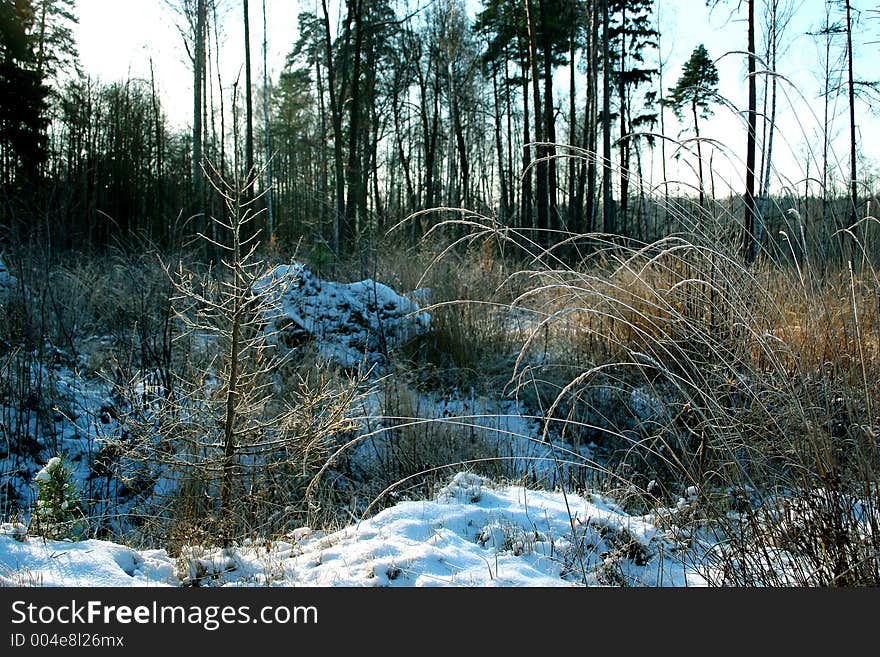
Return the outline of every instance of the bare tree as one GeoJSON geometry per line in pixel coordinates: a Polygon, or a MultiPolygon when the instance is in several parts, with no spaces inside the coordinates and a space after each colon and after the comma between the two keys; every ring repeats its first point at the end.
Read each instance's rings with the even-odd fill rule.
{"type": "MultiPolygon", "coordinates": [[[[245,55],[245,108],[246,118],[245,151],[246,180],[254,175],[254,148],[253,125],[253,93],[250,40],[250,25],[249,4],[248,0],[243,0],[244,51],[245,55]]],[[[248,185],[248,191],[254,188],[248,185]]]]}
{"type": "Polygon", "coordinates": [[[755,25],[755,0],[748,0],[748,109],[748,120],[745,189],[744,199],[745,203],[743,230],[743,258],[748,263],[753,262],[757,255],[757,244],[755,238],[755,217],[756,213],[755,198],[756,135],[757,129],[756,74],[755,25]]]}
{"type": "Polygon", "coordinates": [[[206,200],[203,171],[204,105],[206,82],[206,45],[208,21],[208,0],[166,0],[166,5],[183,21],[176,26],[192,66],[193,78],[192,112],[190,172],[192,184],[192,205],[196,214],[206,215],[206,200]]]}
{"type": "Polygon", "coordinates": [[[603,209],[603,232],[610,233],[615,233],[615,213],[611,185],[611,130],[610,111],[611,75],[609,37],[609,4],[610,0],[602,0],[602,14],[603,34],[602,38],[603,58],[603,109],[602,113],[603,129],[603,182],[602,187],[603,209]]]}
{"type": "MultiPolygon", "coordinates": [[[[847,42],[847,63],[849,106],[850,156],[850,193],[851,197],[850,220],[850,229],[855,231],[857,220],[858,197],[857,174],[857,164],[856,155],[857,149],[855,111],[855,89],[853,71],[852,19],[851,4],[850,0],[845,0],[846,21],[845,26],[847,42]]],[[[855,250],[854,247],[851,251],[851,263],[854,258],[855,250]]]]}
{"type": "Polygon", "coordinates": [[[263,97],[265,165],[266,171],[265,177],[266,181],[265,188],[268,229],[268,238],[271,245],[274,241],[275,235],[273,200],[272,195],[272,162],[270,146],[269,93],[267,55],[267,23],[266,0],[262,0],[263,39],[262,44],[263,72],[263,97]]]}
{"type": "Polygon", "coordinates": [[[822,76],[821,80],[823,104],[821,182],[822,197],[821,214],[822,247],[823,263],[827,263],[830,250],[829,202],[830,198],[829,157],[833,123],[835,118],[832,100],[839,95],[840,81],[839,77],[842,66],[842,59],[835,60],[832,56],[832,48],[835,38],[844,32],[841,25],[831,20],[832,7],[826,3],[823,25],[813,34],[822,38],[822,76]]]}
{"type": "MultiPolygon", "coordinates": [[[[282,293],[295,281],[295,267],[270,268],[257,256],[257,233],[246,226],[257,218],[252,202],[242,201],[246,195],[240,178],[231,183],[211,178],[211,184],[225,202],[226,218],[211,218],[218,226],[219,240],[200,234],[223,254],[217,267],[198,275],[180,265],[175,270],[165,269],[172,286],[171,302],[181,330],[176,338],[189,344],[186,354],[202,350],[206,353],[177,374],[174,394],[148,396],[139,380],[127,385],[128,412],[124,419],[130,438],[118,444],[134,462],[162,463],[166,472],[178,471],[181,483],[175,492],[183,495],[184,503],[197,509],[192,520],[200,521],[209,538],[227,546],[256,520],[256,499],[245,494],[250,490],[277,496],[265,501],[271,513],[301,499],[307,475],[323,461],[336,434],[355,428],[347,415],[360,390],[357,380],[336,388],[325,382],[314,386],[301,379],[291,386],[278,384],[290,355],[275,335],[282,293]],[[294,395],[279,394],[279,387],[294,389],[294,395]]],[[[258,522],[268,522],[264,514],[258,522]]]]}
{"type": "Polygon", "coordinates": [[[194,198],[198,211],[204,214],[206,205],[202,166],[203,134],[202,116],[205,61],[205,46],[207,14],[206,0],[197,0],[194,40],[193,79],[192,173],[194,198]]]}

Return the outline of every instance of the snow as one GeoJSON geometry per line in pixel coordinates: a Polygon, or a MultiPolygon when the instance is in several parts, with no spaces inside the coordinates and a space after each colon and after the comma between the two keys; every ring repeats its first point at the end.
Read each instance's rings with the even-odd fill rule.
{"type": "Polygon", "coordinates": [[[422,311],[416,302],[399,294],[388,286],[370,279],[346,284],[320,279],[300,263],[277,266],[258,283],[256,291],[281,290],[278,302],[280,316],[276,318],[274,328],[288,346],[295,346],[306,340],[315,340],[320,355],[345,368],[378,368],[387,362],[388,351],[400,346],[428,330],[430,326],[430,316],[422,311]]]}
{"type": "Polygon", "coordinates": [[[278,541],[250,541],[226,550],[189,546],[174,558],[164,550],[138,551],[109,541],[89,540],[75,543],[24,536],[11,530],[0,533],[0,585],[67,586],[172,586],[197,584],[204,586],[427,587],[442,586],[531,587],[596,585],[691,586],[706,582],[690,565],[690,558],[672,536],[655,525],[658,515],[630,516],[599,495],[584,496],[498,485],[470,472],[459,472],[430,500],[401,502],[367,519],[330,534],[299,528],[278,541]]]}
{"type": "Polygon", "coordinates": [[[47,463],[34,477],[35,482],[45,483],[51,480],[53,472],[61,466],[61,459],[58,457],[51,457],[47,463]]]}
{"type": "MultiPolygon", "coordinates": [[[[55,541],[29,535],[24,515],[0,525],[0,585],[51,586],[184,586],[188,585],[369,586],[461,586],[698,585],[706,582],[689,563],[696,561],[691,547],[668,532],[666,518],[691,504],[691,496],[679,500],[677,507],[654,515],[630,516],[606,498],[553,491],[571,461],[579,465],[592,458],[592,446],[567,446],[550,432],[545,440],[542,417],[516,400],[494,399],[463,392],[449,395],[413,390],[422,421],[439,421],[484,442],[488,456],[503,461],[507,478],[539,483],[548,491],[501,485],[467,472],[459,472],[430,499],[403,501],[329,535],[303,526],[278,539],[246,541],[227,551],[190,544],[171,556],[163,549],[140,550],[103,540],[55,541]]],[[[94,336],[76,364],[59,357],[50,367],[35,361],[20,376],[32,385],[47,385],[57,406],[50,426],[41,426],[35,413],[20,416],[9,411],[10,430],[35,436],[38,450],[13,462],[10,454],[0,462],[0,483],[33,509],[34,477],[45,478],[63,456],[85,498],[107,498],[91,511],[104,520],[104,529],[124,531],[120,518],[139,514],[138,501],[120,496],[120,484],[106,467],[99,474],[96,465],[104,444],[118,437],[122,427],[110,410],[118,403],[110,384],[88,365],[88,353],[114,341],[110,337],[94,336]]],[[[347,284],[323,281],[299,264],[279,266],[257,286],[256,292],[278,294],[274,322],[277,338],[293,349],[308,340],[322,357],[346,368],[381,370],[390,351],[430,329],[431,317],[415,301],[429,298],[430,290],[417,290],[408,298],[371,279],[347,284]]],[[[371,468],[381,467],[383,450],[390,450],[398,418],[388,417],[377,394],[366,398],[367,434],[352,442],[353,460],[368,479],[371,468]]],[[[12,280],[0,261],[0,282],[12,280]]],[[[166,485],[159,472],[155,487],[166,485]]]]}
{"type": "MultiPolygon", "coordinates": [[[[105,447],[120,439],[123,429],[114,409],[122,403],[96,363],[105,360],[94,355],[114,351],[114,337],[100,334],[85,338],[77,360],[63,355],[43,366],[35,353],[18,375],[24,379],[29,389],[41,389],[53,405],[52,422],[46,423],[37,412],[20,414],[12,405],[0,407],[13,435],[34,436],[34,453],[5,455],[0,461],[0,482],[7,494],[2,509],[8,518],[19,512],[24,520],[36,503],[36,480],[48,477],[47,461],[54,464],[62,454],[83,498],[94,500],[89,517],[95,531],[126,532],[126,519],[150,510],[141,506],[141,497],[127,493],[115,470],[104,462],[113,455],[105,447]]],[[[387,349],[430,328],[430,318],[415,302],[372,280],[347,285],[320,280],[300,265],[280,266],[257,286],[257,292],[277,292],[281,323],[287,320],[300,329],[324,356],[353,367],[371,363],[378,370],[385,359],[377,341],[381,325],[387,349]],[[347,307],[347,320],[338,317],[347,307]]],[[[552,456],[567,457],[556,442],[551,445],[541,440],[541,418],[517,401],[492,399],[465,393],[441,394],[412,390],[420,421],[436,420],[486,447],[482,452],[502,462],[507,477],[523,476],[553,487],[562,473],[552,456]]],[[[368,395],[360,416],[366,418],[368,437],[354,443],[351,467],[367,480],[386,462],[394,447],[396,418],[388,418],[380,394],[368,395]]],[[[160,493],[174,486],[157,470],[151,473],[154,493],[160,493]]],[[[587,448],[580,448],[580,461],[591,456],[587,448]]],[[[287,325],[280,332],[296,330],[287,325]]],[[[140,385],[150,385],[146,377],[140,385]]]]}
{"type": "Polygon", "coordinates": [[[354,468],[368,475],[371,469],[388,462],[389,455],[394,453],[396,436],[393,429],[400,421],[405,424],[431,422],[439,429],[447,428],[455,430],[481,445],[480,454],[499,463],[508,478],[521,477],[550,488],[565,479],[569,468],[594,463],[594,445],[573,446],[561,440],[551,430],[548,441],[543,438],[543,416],[527,407],[521,400],[489,398],[471,391],[466,394],[461,392],[444,395],[428,392],[409,392],[416,397],[408,403],[418,417],[396,418],[386,416],[380,394],[364,397],[361,414],[366,419],[366,432],[352,442],[352,460],[354,468]]]}
{"type": "Polygon", "coordinates": [[[8,269],[0,255],[0,294],[5,293],[13,289],[17,281],[17,279],[9,273],[8,269]]]}
{"type": "Polygon", "coordinates": [[[177,584],[174,561],[168,558],[164,550],[139,552],[127,547],[106,541],[88,540],[77,542],[54,541],[31,537],[22,540],[0,533],[0,586],[57,586],[84,587],[168,586],[177,584]]]}
{"type": "Polygon", "coordinates": [[[126,504],[120,504],[118,492],[122,484],[108,472],[98,478],[94,465],[108,439],[118,437],[121,425],[111,418],[105,425],[101,418],[101,409],[114,407],[117,402],[113,398],[110,382],[60,359],[48,367],[40,364],[35,354],[20,353],[21,365],[8,371],[9,383],[41,394],[46,404],[51,403],[51,408],[19,409],[12,399],[0,398],[0,418],[6,423],[3,429],[20,444],[31,445],[29,450],[9,451],[0,458],[0,485],[5,495],[0,500],[0,512],[24,511],[36,503],[36,480],[47,478],[54,467],[62,462],[57,455],[62,455],[80,494],[89,499],[96,499],[100,488],[108,498],[93,510],[95,514],[104,515],[110,525],[116,524],[112,517],[124,517],[131,511],[126,504]]]}

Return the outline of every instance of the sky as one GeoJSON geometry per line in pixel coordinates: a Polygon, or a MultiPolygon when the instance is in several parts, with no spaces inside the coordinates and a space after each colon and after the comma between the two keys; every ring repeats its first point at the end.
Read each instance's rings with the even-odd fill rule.
{"type": "MultiPolygon", "coordinates": [[[[713,156],[730,163],[733,187],[741,192],[744,185],[741,172],[746,170],[740,154],[745,152],[746,135],[747,81],[746,59],[742,53],[747,47],[745,11],[735,12],[737,2],[723,1],[710,11],[703,0],[659,0],[664,35],[660,38],[662,57],[668,57],[663,87],[673,86],[693,48],[700,43],[705,44],[719,71],[719,92],[733,107],[715,106],[713,117],[701,123],[701,135],[730,148],[716,150],[713,156]]],[[[792,19],[779,37],[781,52],[777,60],[778,82],[777,128],[773,149],[774,168],[778,168],[779,179],[771,183],[777,190],[785,184],[795,185],[808,176],[816,176],[821,162],[821,135],[825,130],[821,95],[824,74],[823,47],[810,32],[816,32],[825,21],[825,3],[820,0],[781,0],[780,5],[792,7],[792,19]]],[[[854,38],[856,49],[854,67],[856,79],[880,79],[880,13],[875,20],[863,20],[854,38]]],[[[858,103],[856,122],[861,153],[874,173],[878,173],[880,125],[880,97],[876,97],[873,114],[864,103],[858,103]]],[[[834,117],[829,129],[833,144],[830,164],[840,179],[848,179],[849,145],[846,98],[842,95],[830,111],[834,117]]],[[[681,125],[674,121],[667,133],[684,138],[693,134],[690,122],[681,125]]],[[[876,10],[876,2],[854,0],[853,7],[876,10]]],[[[766,76],[758,76],[760,114],[761,88],[766,76]]],[[[765,3],[759,1],[757,10],[759,23],[765,3]]],[[[716,161],[716,170],[725,171],[724,165],[716,161]]],[[[756,37],[760,52],[762,40],[760,32],[756,37]]],[[[863,18],[875,15],[865,12],[863,18]]],[[[703,157],[712,157],[711,151],[703,157]]]]}
{"type": "MultiPolygon", "coordinates": [[[[164,107],[171,121],[177,124],[184,124],[191,120],[192,73],[184,43],[177,26],[182,20],[168,5],[179,4],[179,0],[78,0],[77,5],[79,24],[75,30],[81,63],[85,72],[108,82],[133,77],[149,79],[151,58],[158,84],[164,96],[164,107]]],[[[278,74],[296,38],[297,30],[297,16],[305,4],[294,0],[266,0],[269,67],[270,75],[278,74]]],[[[221,63],[224,85],[231,84],[240,72],[243,77],[244,54],[240,2],[219,0],[222,44],[221,63]]],[[[262,29],[261,0],[250,0],[253,75],[262,77],[262,29]]]]}
{"type": "MultiPolygon", "coordinates": [[[[151,59],[165,110],[173,124],[184,127],[191,119],[191,71],[176,23],[179,19],[164,0],[77,0],[79,23],[76,33],[83,70],[107,83],[133,76],[149,79],[151,59]]],[[[736,11],[737,2],[722,2],[711,12],[703,0],[658,0],[661,25],[661,55],[664,60],[664,88],[674,86],[683,65],[695,46],[703,42],[719,68],[721,94],[733,107],[718,106],[710,119],[701,123],[702,136],[727,146],[703,153],[720,175],[717,184],[742,187],[740,153],[745,152],[745,124],[741,112],[746,106],[745,57],[746,35],[743,11],[736,11]]],[[[816,149],[823,126],[820,93],[822,69],[818,41],[807,33],[823,24],[825,2],[818,0],[781,0],[794,8],[794,17],[782,38],[784,50],[777,67],[781,75],[777,116],[779,128],[774,145],[774,159],[782,175],[775,184],[793,183],[816,172],[821,155],[816,149]]],[[[269,77],[276,77],[297,37],[297,15],[302,11],[317,9],[315,0],[267,0],[269,77]]],[[[237,0],[225,0],[220,3],[224,30],[221,67],[225,86],[243,72],[243,39],[241,33],[241,3],[237,0]]],[[[855,64],[857,78],[872,79],[880,78],[880,14],[875,14],[878,20],[866,21],[856,39],[866,45],[859,47],[855,64]]],[[[874,145],[880,144],[880,101],[872,115],[862,103],[858,111],[859,139],[868,167],[877,173],[880,154],[874,145]]],[[[837,169],[843,179],[849,162],[844,97],[837,106],[838,118],[832,125],[837,169]]],[[[253,73],[256,81],[262,80],[261,42],[262,38],[261,0],[250,0],[253,73]]],[[[670,111],[667,115],[667,134],[684,139],[693,134],[689,120],[680,125],[670,111]]],[[[669,178],[688,177],[686,160],[672,161],[668,151],[669,178]]],[[[567,75],[560,74],[556,102],[564,104],[567,75]]],[[[875,9],[873,1],[855,0],[856,9],[875,9]]],[[[653,179],[660,179],[658,152],[653,179]]]]}

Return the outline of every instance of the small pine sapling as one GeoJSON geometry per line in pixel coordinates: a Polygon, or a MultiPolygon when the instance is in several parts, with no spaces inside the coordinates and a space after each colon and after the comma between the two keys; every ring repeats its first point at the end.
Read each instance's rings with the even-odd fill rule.
{"type": "Polygon", "coordinates": [[[49,459],[45,466],[34,476],[38,491],[36,505],[31,521],[37,535],[50,539],[79,538],[84,534],[85,526],[82,508],[72,470],[68,468],[60,455],[49,459]]]}

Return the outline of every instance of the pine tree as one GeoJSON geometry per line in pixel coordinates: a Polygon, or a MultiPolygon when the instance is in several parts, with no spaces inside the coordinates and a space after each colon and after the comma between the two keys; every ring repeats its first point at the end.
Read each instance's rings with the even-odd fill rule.
{"type": "Polygon", "coordinates": [[[33,19],[34,11],[30,2],[21,0],[15,4],[4,2],[0,5],[0,83],[0,181],[6,189],[11,191],[12,186],[20,187],[36,180],[41,166],[46,157],[46,99],[48,91],[37,68],[33,42],[28,35],[28,28],[33,19]]]}
{"type": "Polygon", "coordinates": [[[41,76],[56,83],[63,72],[76,71],[78,64],[78,53],[72,26],[78,22],[75,12],[75,0],[35,0],[34,5],[33,21],[30,31],[34,49],[36,70],[41,76]]]}
{"type": "Polygon", "coordinates": [[[669,89],[668,96],[664,102],[674,110],[680,120],[685,107],[689,108],[693,119],[697,145],[699,193],[700,208],[704,208],[704,194],[702,157],[699,121],[700,116],[705,118],[712,114],[711,105],[716,98],[719,78],[717,69],[704,45],[700,44],[694,50],[683,68],[682,74],[675,86],[669,89]]]}
{"type": "Polygon", "coordinates": [[[34,477],[38,490],[37,503],[32,519],[38,534],[46,538],[56,539],[77,537],[82,534],[84,527],[81,506],[72,472],[58,455],[49,459],[47,463],[34,477]]]}
{"type": "MultiPolygon", "coordinates": [[[[608,42],[608,52],[603,54],[603,58],[614,83],[618,98],[619,137],[618,141],[619,155],[618,167],[620,172],[619,208],[614,232],[629,236],[635,234],[629,224],[629,188],[632,170],[631,157],[635,150],[637,157],[638,140],[643,139],[650,144],[652,138],[640,136],[641,131],[654,125],[658,117],[651,96],[644,107],[637,109],[633,96],[638,87],[651,81],[659,70],[647,62],[647,56],[650,50],[657,48],[657,33],[651,19],[655,4],[650,0],[608,0],[609,20],[606,38],[608,42]]],[[[610,95],[612,91],[610,86],[604,91],[610,95]]],[[[611,116],[609,111],[609,130],[611,116]]]]}

